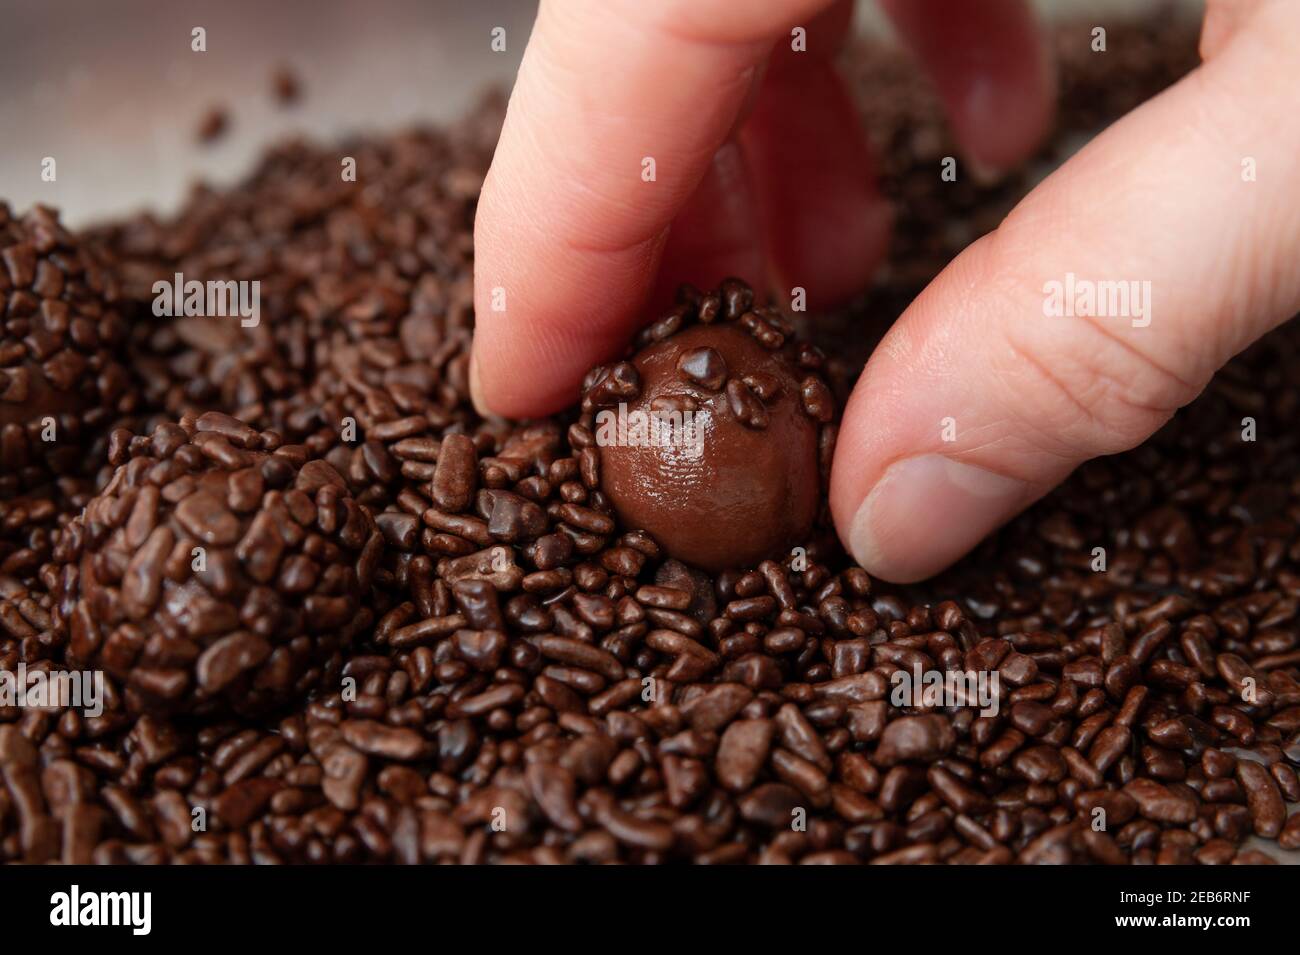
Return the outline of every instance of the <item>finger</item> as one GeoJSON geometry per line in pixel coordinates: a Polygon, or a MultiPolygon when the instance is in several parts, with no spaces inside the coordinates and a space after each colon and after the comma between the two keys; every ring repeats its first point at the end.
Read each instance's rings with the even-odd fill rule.
{"type": "Polygon", "coordinates": [[[778,41],[769,69],[741,137],[758,194],[766,248],[775,283],[785,294],[795,285],[804,289],[809,308],[822,309],[836,305],[862,291],[885,252],[892,215],[876,185],[875,162],[858,111],[831,60],[848,32],[853,4],[840,2],[809,23],[804,36],[778,41]]]}
{"type": "Polygon", "coordinates": [[[1199,50],[1203,59],[1211,59],[1229,43],[1241,26],[1249,20],[1262,0],[1208,0],[1200,37],[1199,50]]]}
{"type": "Polygon", "coordinates": [[[775,35],[825,5],[828,0],[674,0],[650,4],[629,0],[596,3],[544,3],[523,60],[497,150],[478,205],[475,230],[476,334],[472,371],[479,400],[497,413],[515,416],[538,415],[569,404],[586,369],[617,352],[634,327],[654,275],[670,222],[696,189],[731,128],[775,35]]]}
{"type": "Polygon", "coordinates": [[[934,81],[957,140],[981,176],[1009,168],[1031,155],[1050,126],[1054,100],[1054,86],[1046,45],[1028,4],[1022,0],[882,0],[882,5],[904,42],[912,49],[934,81]]]}
{"type": "Polygon", "coordinates": [[[674,303],[679,286],[685,282],[700,288],[714,288],[725,278],[737,276],[756,289],[766,288],[767,261],[761,243],[756,240],[761,228],[754,186],[748,162],[737,140],[737,131],[750,115],[768,65],[766,60],[759,64],[726,141],[717,150],[699,186],[674,218],[668,232],[655,284],[644,312],[656,315],[674,303]]]}
{"type": "Polygon", "coordinates": [[[832,478],[832,507],[840,533],[863,567],[889,580],[914,581],[942,569],[1092,456],[1126,450],[1141,442],[1198,393],[1222,362],[1300,308],[1300,182],[1289,173],[1300,145],[1300,88],[1276,82],[1300,53],[1300,7],[1266,4],[1220,55],[1107,130],[1034,191],[998,229],[961,254],[910,307],[873,356],[846,410],[832,478]],[[1107,317],[1094,303],[1091,315],[1047,317],[1054,282],[1066,283],[1069,273],[1085,281],[1138,281],[1126,315],[1107,317]]]}
{"type": "Polygon", "coordinates": [[[703,180],[672,222],[659,266],[657,282],[646,311],[655,315],[672,302],[678,285],[684,282],[703,288],[715,288],[725,277],[740,277],[757,290],[766,286],[764,252],[758,237],[760,233],[758,210],[749,168],[738,144],[728,141],[717,151],[703,180]]]}

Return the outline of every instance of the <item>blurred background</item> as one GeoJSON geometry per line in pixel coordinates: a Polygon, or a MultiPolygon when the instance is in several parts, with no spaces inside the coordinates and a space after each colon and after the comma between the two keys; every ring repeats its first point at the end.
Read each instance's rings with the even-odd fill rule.
{"type": "MultiPolygon", "coordinates": [[[[38,201],[61,208],[67,225],[77,226],[147,208],[165,212],[175,207],[195,180],[229,184],[245,173],[266,143],[296,133],[327,141],[349,133],[452,120],[491,87],[509,88],[537,11],[534,0],[0,0],[0,197],[18,212],[38,201]],[[301,84],[300,100],[290,106],[277,102],[273,77],[286,68],[301,84]],[[198,130],[215,108],[227,116],[227,129],[211,143],[200,143],[198,130]],[[191,52],[191,30],[206,29],[207,53],[191,52]],[[494,53],[489,45],[494,27],[505,29],[506,51],[494,53]],[[42,159],[56,159],[57,180],[41,181],[42,159]]],[[[1138,15],[1156,5],[1174,15],[1200,16],[1201,0],[1038,0],[1043,15],[1097,20],[1138,15]]],[[[858,7],[858,28],[865,31],[886,30],[871,0],[858,7]]]]}

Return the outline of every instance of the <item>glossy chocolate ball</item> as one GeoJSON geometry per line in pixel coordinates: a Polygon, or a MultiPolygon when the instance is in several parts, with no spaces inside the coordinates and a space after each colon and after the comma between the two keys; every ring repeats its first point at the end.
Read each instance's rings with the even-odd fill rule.
{"type": "Polygon", "coordinates": [[[671,556],[708,571],[752,566],[805,540],[817,516],[822,482],[819,464],[819,434],[833,412],[831,394],[819,376],[798,364],[783,329],[749,310],[734,320],[691,325],[646,346],[629,361],[590,374],[584,401],[600,456],[601,487],[626,527],[647,530],[671,556]]]}

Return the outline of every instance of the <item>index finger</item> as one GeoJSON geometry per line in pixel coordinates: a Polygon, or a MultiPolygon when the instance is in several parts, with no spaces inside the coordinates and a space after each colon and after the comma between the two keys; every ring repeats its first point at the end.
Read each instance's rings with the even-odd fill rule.
{"type": "Polygon", "coordinates": [[[701,181],[716,151],[729,134],[775,37],[830,4],[830,0],[676,0],[647,4],[628,0],[543,4],[521,66],[496,153],[478,204],[475,228],[475,336],[473,369],[476,400],[498,414],[529,418],[569,405],[586,370],[616,353],[629,338],[654,277],[669,225],[701,181]]]}

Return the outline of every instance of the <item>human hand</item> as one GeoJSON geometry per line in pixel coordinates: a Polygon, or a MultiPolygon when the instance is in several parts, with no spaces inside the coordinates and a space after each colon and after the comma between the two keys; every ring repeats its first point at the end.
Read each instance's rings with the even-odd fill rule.
{"type": "MultiPolygon", "coordinates": [[[[1193,398],[1226,359],[1299,308],[1300,187],[1288,173],[1300,145],[1300,95],[1290,79],[1300,48],[1300,5],[1280,0],[1222,1],[1210,4],[1201,42],[1206,65],[1102,134],[1027,197],[1000,227],[965,250],[904,313],[870,360],[845,412],[832,480],[831,505],[841,537],[864,568],[888,580],[916,580],[943,568],[1089,458],[1135,446],[1193,398]],[[1088,282],[1138,282],[1129,315],[1045,315],[1049,287],[1072,274],[1088,282]]],[[[622,350],[656,291],[685,280],[706,287],[733,273],[762,288],[804,286],[815,310],[859,291],[884,252],[890,216],[870,181],[871,156],[829,59],[848,24],[850,4],[812,0],[663,2],[543,3],[479,207],[476,225],[476,341],[471,375],[478,405],[504,415],[533,416],[571,404],[584,372],[622,350]],[[791,28],[806,22],[807,53],[790,50],[791,28]],[[641,178],[645,157],[655,159],[655,181],[641,178]],[[492,309],[503,290],[507,309],[492,309]]],[[[937,84],[970,165],[1007,167],[1031,151],[1050,121],[1050,84],[1031,18],[1019,0],[960,4],[936,0],[889,0],[884,6],[937,84]]]]}

